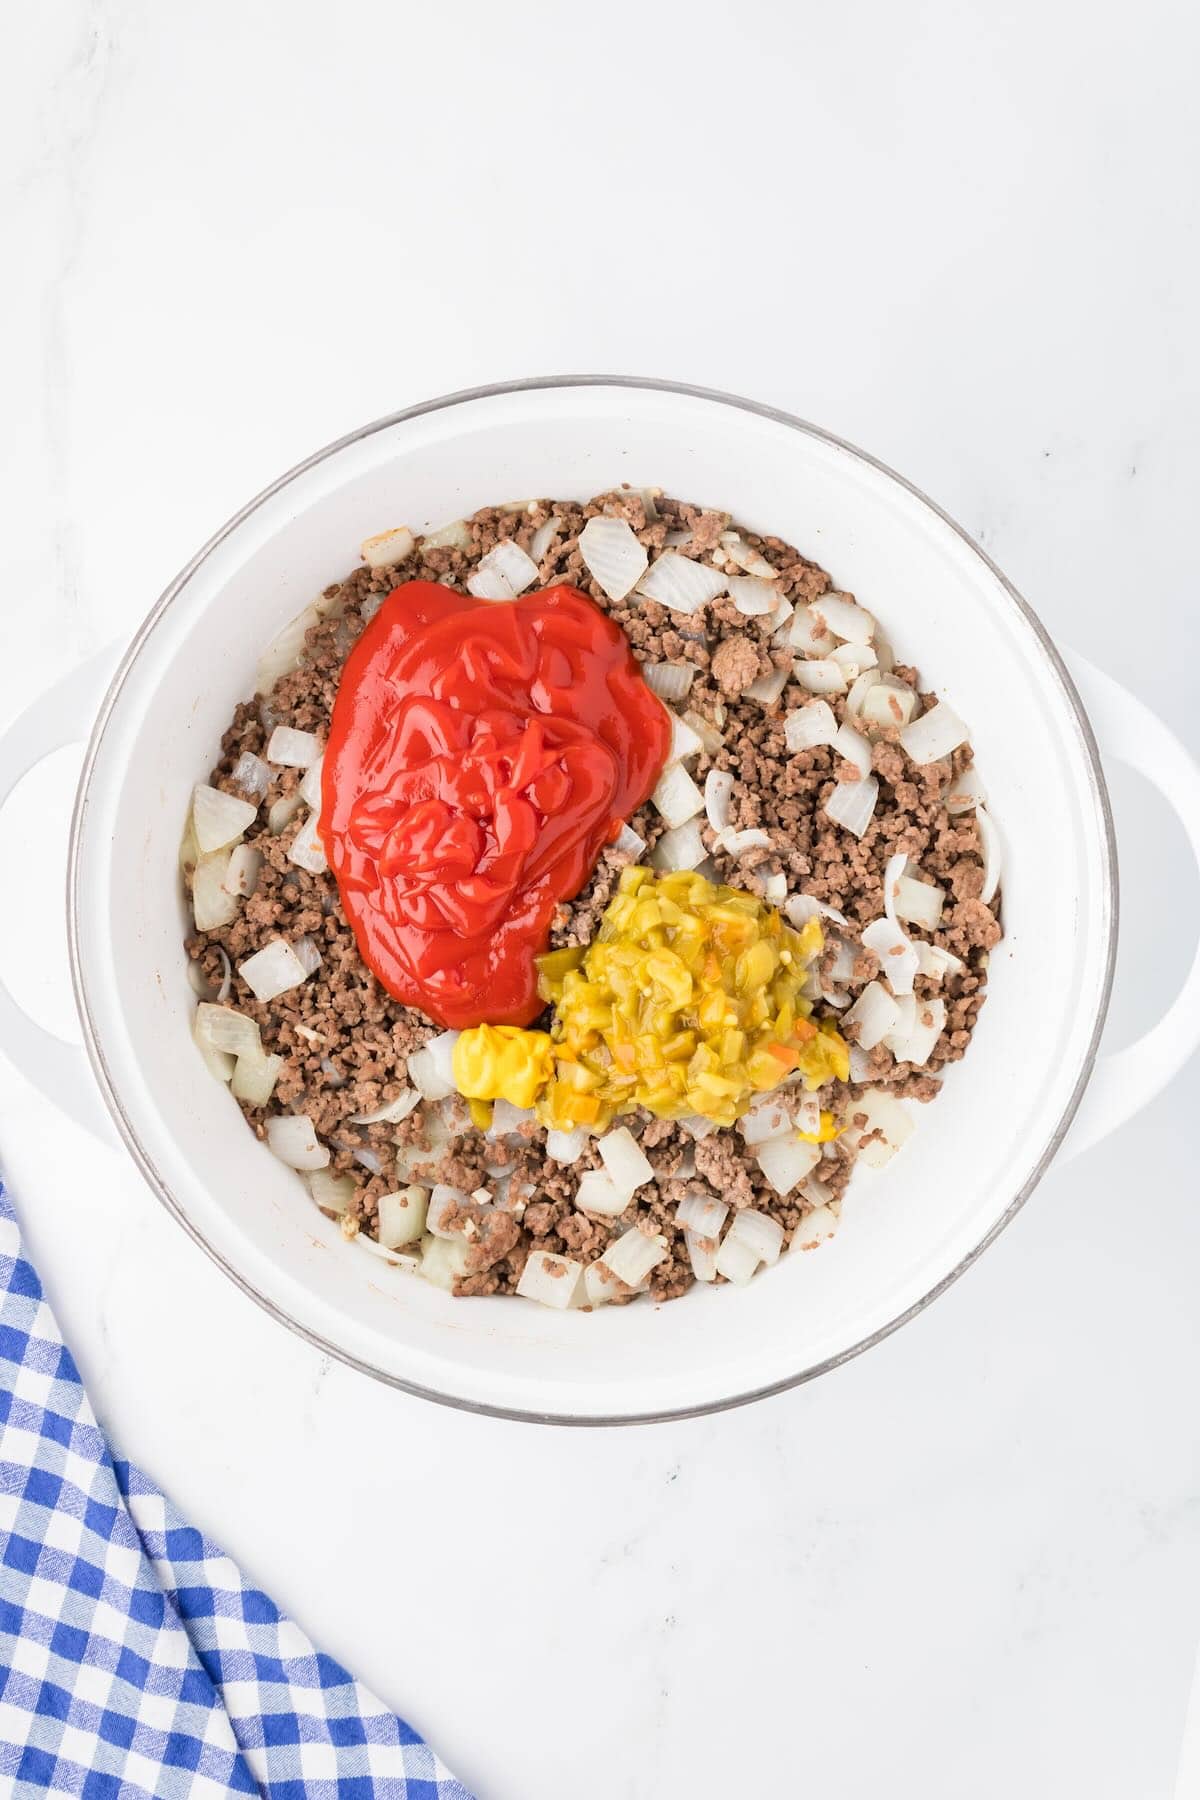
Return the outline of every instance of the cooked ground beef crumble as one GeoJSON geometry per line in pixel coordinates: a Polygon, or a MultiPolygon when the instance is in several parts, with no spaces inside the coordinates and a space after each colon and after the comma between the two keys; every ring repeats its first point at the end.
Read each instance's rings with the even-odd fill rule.
{"type": "MultiPolygon", "coordinates": [[[[883,913],[883,873],[889,856],[903,849],[947,894],[941,926],[932,933],[909,932],[954,953],[966,966],[940,979],[917,976],[916,999],[942,997],[946,1026],[924,1067],[898,1063],[882,1045],[866,1054],[854,1085],[830,1084],[820,1102],[847,1119],[862,1085],[889,1086],[898,1096],[927,1102],[938,1092],[940,1069],[963,1055],[984,998],[988,952],[1000,938],[999,900],[982,904],[984,857],[973,813],[949,814],[941,797],[972,760],[967,746],[942,763],[915,766],[891,726],[873,730],[873,770],[880,787],[874,816],[861,841],[832,823],[821,810],[836,780],[856,774],[826,746],[791,755],[783,733],[788,712],[812,698],[792,682],[772,707],[745,696],[751,682],[793,662],[794,650],[773,645],[771,619],[745,616],[723,597],[686,616],[635,595],[613,603],[590,577],[577,544],[586,519],[602,512],[624,517],[652,555],[663,548],[724,567],[720,538],[731,522],[725,513],[658,496],[649,519],[642,494],[622,489],[587,503],[539,501],[524,508],[484,508],[469,521],[473,547],[421,549],[390,569],[362,567],[324,592],[301,667],[279,679],[268,696],[239,704],[211,778],[213,785],[243,797],[232,772],[244,752],[262,756],[276,724],[326,737],[342,665],[353,643],[386,594],[401,581],[426,578],[462,589],[474,563],[503,538],[528,550],[539,527],[557,521],[539,567],[540,585],[571,582],[621,625],[642,662],[688,663],[696,673],[678,710],[698,715],[715,735],[691,768],[700,783],[711,767],[733,774],[732,826],[765,828],[771,844],[732,857],[703,835],[719,880],[762,895],[773,874],[863,925],[883,913]]],[[[470,1195],[501,1178],[504,1198],[492,1207],[472,1199],[455,1222],[470,1245],[467,1273],[454,1282],[459,1295],[511,1294],[533,1249],[591,1263],[630,1225],[665,1236],[670,1251],[648,1280],[652,1299],[673,1299],[693,1284],[692,1268],[674,1208],[689,1193],[710,1193],[737,1209],[753,1207],[778,1220],[789,1243],[809,1206],[799,1191],[778,1196],[735,1128],[695,1140],[682,1126],[641,1113],[622,1119],[638,1137],[655,1173],[618,1220],[584,1215],[573,1203],[581,1173],[602,1166],[593,1144],[570,1166],[547,1158],[544,1131],[531,1125],[497,1143],[473,1128],[461,1101],[424,1105],[399,1124],[357,1125],[351,1119],[397,1097],[406,1087],[407,1057],[438,1029],[386,993],[360,957],[331,873],[310,874],[287,858],[301,814],[273,836],[266,821],[272,805],[297,789],[301,771],[273,768],[271,784],[245,840],[264,856],[256,888],[231,924],[189,938],[187,950],[214,991],[231,963],[230,1005],[258,1022],[264,1048],[284,1060],[269,1106],[242,1108],[260,1138],[270,1113],[304,1111],[332,1152],[331,1171],[352,1176],[356,1191],[342,1229],[373,1235],[379,1197],[411,1182],[444,1182],[470,1195]],[[268,1003],[256,1001],[236,966],[273,938],[317,944],[323,960],[313,976],[268,1003]]],[[[553,945],[589,943],[628,856],[609,848],[578,898],[556,909],[553,945]]],[[[782,539],[737,528],[777,573],[782,595],[801,606],[830,589],[829,576],[782,539]]],[[[836,1209],[851,1174],[854,1153],[836,1140],[825,1145],[818,1173],[836,1209]]],[[[862,950],[842,988],[854,996],[879,971],[875,957],[862,950]]],[[[665,826],[649,803],[630,822],[651,849],[665,826]]],[[[920,692],[917,670],[897,665],[892,673],[920,692]]],[[[840,723],[846,698],[829,697],[840,723]]],[[[616,1300],[634,1294],[613,1278],[616,1300]]]]}

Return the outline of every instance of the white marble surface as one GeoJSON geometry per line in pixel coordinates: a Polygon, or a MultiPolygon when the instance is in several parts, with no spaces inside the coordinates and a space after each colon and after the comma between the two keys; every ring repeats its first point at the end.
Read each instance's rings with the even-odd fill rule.
{"type": "MultiPolygon", "coordinates": [[[[0,67],[0,225],[16,250],[0,292],[4,386],[0,720],[76,659],[133,628],[178,565],[239,503],[303,453],[371,416],[440,391],[525,373],[585,368],[674,376],[774,400],[865,445],[913,477],[981,538],[1058,634],[1128,681],[1195,749],[1198,318],[1194,10],[1154,0],[1140,11],[1024,0],[1004,8],[770,5],[571,9],[519,0],[505,7],[69,1],[9,19],[0,67]]],[[[1013,1227],[932,1311],[862,1360],[787,1398],[706,1422],[612,1433],[552,1431],[462,1417],[394,1394],[318,1357],[239,1295],[170,1222],[124,1157],[86,1139],[0,1060],[0,1151],[36,1254],[102,1415],[124,1445],[325,1644],[414,1720],[485,1800],[815,1792],[842,1800],[1171,1796],[1200,1624],[1195,1065],[1134,1125],[1045,1183],[1013,1227]]],[[[1112,1034],[1123,1039],[1156,1016],[1195,937],[1196,885],[1162,802],[1116,771],[1127,927],[1112,1034]]],[[[42,1018],[71,1029],[57,894],[75,753],[63,752],[28,781],[5,815],[0,967],[42,1018]]]]}

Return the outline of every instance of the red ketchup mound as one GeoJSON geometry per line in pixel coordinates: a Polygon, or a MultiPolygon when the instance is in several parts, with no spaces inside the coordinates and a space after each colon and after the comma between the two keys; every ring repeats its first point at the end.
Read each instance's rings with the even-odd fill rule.
{"type": "Polygon", "coordinates": [[[624,633],[578,590],[565,585],[509,602],[481,601],[417,580],[394,589],[349,654],[340,682],[323,767],[320,833],[362,956],[390,993],[450,1028],[487,1022],[526,1025],[540,1012],[534,957],[545,951],[553,909],[583,888],[603,847],[652,792],[671,743],[668,714],[643,680],[624,633]]]}

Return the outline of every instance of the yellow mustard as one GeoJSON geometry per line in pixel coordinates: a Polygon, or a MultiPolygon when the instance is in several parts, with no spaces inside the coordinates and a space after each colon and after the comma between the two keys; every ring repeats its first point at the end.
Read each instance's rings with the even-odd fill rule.
{"type": "Polygon", "coordinates": [[[511,1026],[485,1024],[462,1030],[453,1049],[453,1073],[459,1092],[472,1101],[483,1102],[504,1099],[514,1105],[528,1110],[553,1075],[553,1044],[548,1033],[511,1026]]]}
{"type": "Polygon", "coordinates": [[[727,1126],[746,1109],[755,1095],[799,1075],[811,1092],[832,1077],[849,1077],[848,1047],[831,1021],[814,1022],[806,986],[824,941],[819,919],[811,919],[798,931],[753,894],[713,884],[691,871],[654,875],[648,868],[626,868],[595,939],[588,947],[550,953],[539,960],[541,994],[553,1004],[553,1077],[537,1104],[540,1119],[549,1126],[603,1125],[640,1106],[665,1119],[699,1114],[727,1126]]]}

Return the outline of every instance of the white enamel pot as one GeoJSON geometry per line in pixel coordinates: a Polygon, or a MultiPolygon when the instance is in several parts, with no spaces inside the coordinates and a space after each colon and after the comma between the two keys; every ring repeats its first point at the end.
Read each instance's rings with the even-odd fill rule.
{"type": "MultiPolygon", "coordinates": [[[[359,1369],[418,1394],[499,1415],[582,1423],[669,1417],[725,1407],[805,1380],[874,1343],[931,1301],[1012,1218],[1056,1153],[1087,1145],[1131,1115],[1176,1069],[1200,1036],[1200,960],[1159,1026],[1124,1053],[1096,1060],[1116,949],[1117,886],[1110,816],[1093,727],[1107,753],[1131,761],[1170,797],[1200,855],[1200,775],[1175,738],[1131,696],[1076,657],[1064,657],[998,569],[936,506],[871,458],[772,408],[664,383],[566,377],[455,395],[380,421],[323,450],[276,483],[222,529],[170,585],[126,652],[99,711],[80,784],[70,852],[69,919],[75,983],[91,1069],[119,1133],[156,1193],[200,1246],[280,1321],[359,1369]],[[583,497],[622,479],[730,508],[745,522],[788,535],[882,617],[896,646],[967,720],[1004,844],[1004,940],[992,958],[988,1001],[968,1053],[889,1168],[857,1174],[836,1239],[815,1252],[791,1254],[746,1288],[695,1289],[680,1302],[565,1315],[511,1299],[458,1301],[345,1242],[290,1174],[245,1130],[230,1094],[207,1076],[192,1045],[176,855],[191,786],[204,772],[264,643],[321,588],[353,565],[361,539],[396,522],[424,530],[493,500],[534,493],[583,497]]],[[[0,990],[0,1043],[22,1069],[90,1123],[99,1111],[82,1054],[45,1035],[0,990]]],[[[99,671],[88,667],[33,706],[0,743],[0,799],[37,758],[73,736],[99,671]]]]}

